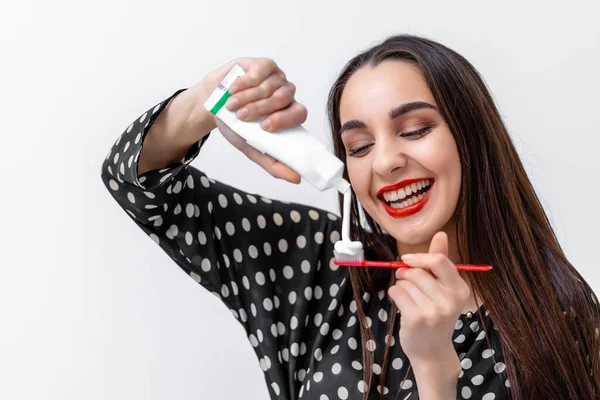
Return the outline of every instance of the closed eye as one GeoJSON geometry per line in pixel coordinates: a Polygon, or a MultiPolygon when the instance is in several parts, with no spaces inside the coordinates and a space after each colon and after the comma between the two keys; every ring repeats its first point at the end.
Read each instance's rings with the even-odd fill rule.
{"type": "MultiPolygon", "coordinates": [[[[425,135],[431,131],[434,128],[429,126],[418,130],[404,133],[400,134],[401,137],[406,138],[412,138],[409,140],[415,140],[425,135]]],[[[372,143],[364,145],[357,148],[348,150],[347,156],[352,157],[358,157],[362,156],[366,154],[365,150],[369,149],[373,145],[372,143]]]]}

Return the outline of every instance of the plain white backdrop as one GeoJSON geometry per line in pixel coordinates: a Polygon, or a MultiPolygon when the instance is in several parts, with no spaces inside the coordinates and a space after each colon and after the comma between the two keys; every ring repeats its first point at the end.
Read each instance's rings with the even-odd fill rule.
{"type": "MultiPolygon", "coordinates": [[[[1,213],[0,220],[0,399],[92,399],[266,399],[267,393],[259,364],[241,327],[219,300],[189,278],[135,225],[111,198],[100,180],[100,165],[116,137],[139,115],[180,88],[189,87],[223,63],[240,56],[273,57],[298,87],[298,99],[310,110],[306,127],[330,145],[325,113],[326,96],[337,73],[349,58],[388,35],[405,32],[425,35],[458,50],[480,70],[491,89],[535,187],[570,260],[600,295],[598,260],[600,214],[598,177],[600,109],[600,2],[593,0],[552,5],[549,1],[457,2],[247,1],[138,0],[97,2],[22,0],[3,3],[0,18],[1,213]]],[[[334,192],[321,193],[306,184],[296,186],[273,179],[239,153],[215,132],[194,165],[217,179],[246,190],[289,201],[308,203],[337,212],[334,192]]]]}

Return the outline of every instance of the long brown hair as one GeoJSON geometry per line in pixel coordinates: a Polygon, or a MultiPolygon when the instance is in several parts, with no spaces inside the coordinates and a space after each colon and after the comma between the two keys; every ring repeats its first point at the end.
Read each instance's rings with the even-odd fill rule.
{"type": "MultiPolygon", "coordinates": [[[[462,262],[488,264],[495,266],[493,273],[469,275],[469,282],[476,297],[485,301],[485,307],[499,333],[513,399],[594,399],[600,392],[600,341],[598,335],[600,312],[597,299],[584,279],[566,258],[521,162],[491,95],[479,73],[466,59],[452,50],[432,40],[412,35],[399,35],[390,37],[353,58],[345,66],[330,91],[327,106],[336,155],[345,162],[346,154],[339,132],[341,124],[339,110],[342,93],[347,82],[354,72],[363,67],[374,67],[385,60],[398,60],[412,63],[418,67],[456,141],[462,167],[462,186],[455,215],[458,245],[462,262]]],[[[368,384],[363,397],[367,399],[373,376],[373,352],[367,351],[366,340],[373,339],[360,300],[364,292],[372,293],[390,286],[394,281],[393,271],[378,269],[351,268],[350,275],[360,323],[363,348],[363,380],[368,384]]],[[[353,193],[351,213],[351,234],[354,240],[361,240],[368,250],[367,256],[379,259],[396,259],[398,251],[395,240],[385,233],[371,217],[365,213],[367,230],[361,227],[358,201],[353,193]]],[[[381,386],[385,382],[390,346],[387,342],[385,348],[381,386]]],[[[393,304],[387,332],[392,335],[397,310],[393,304]]]]}

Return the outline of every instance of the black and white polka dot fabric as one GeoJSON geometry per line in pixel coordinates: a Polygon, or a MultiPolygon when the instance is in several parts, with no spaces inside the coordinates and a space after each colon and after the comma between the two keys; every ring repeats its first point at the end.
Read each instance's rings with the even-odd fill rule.
{"type": "MultiPolygon", "coordinates": [[[[247,193],[213,180],[188,164],[200,151],[201,143],[192,147],[181,163],[159,171],[151,171],[137,178],[137,163],[145,135],[156,118],[171,98],[186,89],[182,89],[137,118],[116,141],[103,164],[102,178],[110,193],[135,222],[193,279],[220,298],[234,316],[243,326],[259,360],[272,399],[309,399],[314,400],[361,399],[366,386],[362,379],[362,350],[359,325],[347,268],[333,265],[333,245],[340,237],[340,221],[337,216],[309,206],[282,202],[247,193]]],[[[484,321],[475,312],[472,316],[460,315],[452,339],[463,368],[458,380],[457,392],[460,399],[509,399],[509,386],[497,333],[487,312],[482,308],[484,321]]],[[[365,294],[362,299],[368,323],[376,340],[368,342],[368,350],[374,352],[374,379],[369,391],[371,399],[378,399],[382,390],[386,399],[419,399],[413,372],[401,383],[410,363],[399,345],[399,317],[392,337],[387,337],[386,331],[391,305],[385,291],[373,295],[365,294]],[[385,386],[379,383],[386,340],[393,344],[385,386]]]]}

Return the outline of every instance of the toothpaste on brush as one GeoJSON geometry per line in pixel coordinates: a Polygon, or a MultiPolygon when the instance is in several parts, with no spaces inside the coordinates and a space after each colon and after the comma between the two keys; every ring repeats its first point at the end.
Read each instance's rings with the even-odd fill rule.
{"type": "Polygon", "coordinates": [[[239,120],[234,112],[228,110],[224,106],[231,95],[228,90],[234,81],[245,74],[244,70],[236,63],[213,92],[203,105],[208,110],[233,131],[246,140],[249,145],[287,165],[320,191],[333,188],[344,194],[344,204],[342,224],[342,240],[335,243],[335,252],[352,257],[358,257],[362,251],[362,243],[350,241],[350,209],[351,191],[349,182],[343,178],[344,164],[317,139],[301,126],[278,131],[273,133],[264,130],[259,126],[264,118],[248,121],[239,120]]]}

